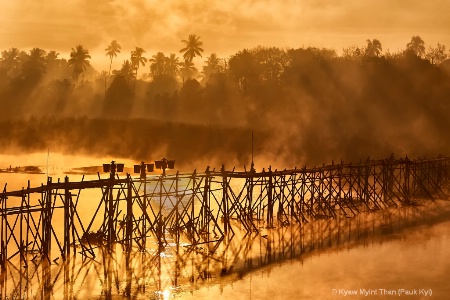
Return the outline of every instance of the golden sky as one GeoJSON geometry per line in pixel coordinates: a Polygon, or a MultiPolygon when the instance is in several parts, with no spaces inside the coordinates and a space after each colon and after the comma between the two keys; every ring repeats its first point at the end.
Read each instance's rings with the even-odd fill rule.
{"type": "MultiPolygon", "coordinates": [[[[0,0],[0,51],[14,47],[27,51],[33,47],[59,51],[61,57],[67,57],[72,47],[80,44],[89,50],[93,57],[92,62],[97,69],[107,69],[109,62],[104,50],[113,39],[117,40],[123,49],[116,66],[118,68],[123,59],[127,59],[131,50],[138,46],[144,48],[148,58],[160,51],[166,54],[177,53],[183,46],[180,41],[192,33],[199,35],[204,44],[204,58],[214,52],[223,57],[233,54],[242,49],[257,46],[297,47],[308,46],[334,48],[339,54],[343,47],[365,45],[367,39],[380,39],[384,51],[388,49],[392,52],[403,50],[413,35],[420,35],[428,47],[440,43],[450,47],[450,0],[223,0],[219,1],[211,0],[97,0],[0,0]]],[[[198,64],[205,59],[196,59],[198,64]]]]}

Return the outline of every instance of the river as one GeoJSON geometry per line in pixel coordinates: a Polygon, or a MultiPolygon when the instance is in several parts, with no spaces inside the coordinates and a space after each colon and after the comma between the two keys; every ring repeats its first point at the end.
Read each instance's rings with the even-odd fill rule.
{"type": "MultiPolygon", "coordinates": [[[[325,221],[303,227],[300,235],[308,236],[307,242],[297,234],[298,228],[290,228],[279,231],[267,231],[264,238],[259,237],[248,241],[245,237],[234,237],[234,246],[222,242],[220,260],[228,264],[224,273],[212,273],[190,280],[187,269],[199,266],[192,262],[199,257],[194,255],[183,261],[184,268],[178,276],[173,276],[173,253],[167,250],[147,259],[152,260],[158,256],[159,268],[154,272],[154,265],[144,269],[145,262],[135,263],[132,271],[136,278],[148,282],[131,284],[132,299],[337,299],[387,299],[400,297],[410,299],[450,299],[450,219],[447,213],[439,213],[449,209],[446,201],[438,201],[431,206],[432,214],[423,213],[420,208],[406,211],[398,210],[391,214],[398,217],[392,221],[392,230],[385,231],[379,228],[371,227],[377,217],[365,216],[357,220],[357,224],[366,224],[361,227],[345,220],[334,223],[325,221]],[[245,253],[238,245],[250,245],[245,253]],[[169,266],[164,271],[161,266],[169,266]],[[180,280],[174,284],[173,278],[180,280]]],[[[101,172],[100,166],[115,159],[72,156],[48,153],[0,155],[0,169],[28,166],[39,166],[42,174],[31,174],[8,172],[0,173],[0,183],[3,188],[7,182],[7,191],[16,190],[27,186],[29,180],[32,187],[46,182],[48,176],[53,177],[53,182],[70,175],[70,181],[78,181],[85,173],[85,180],[99,178],[95,171],[101,172]]],[[[71,292],[67,290],[67,278],[56,278],[48,299],[124,299],[125,268],[122,259],[117,259],[116,272],[101,271],[107,264],[99,257],[95,263],[99,267],[87,268],[84,262],[77,261],[74,265],[79,273],[87,273],[84,279],[71,278],[71,292]],[[110,293],[105,293],[105,280],[109,275],[117,278],[111,280],[110,293]]],[[[25,293],[16,293],[17,281],[26,274],[19,272],[16,276],[10,275],[2,286],[0,299],[39,299],[39,283],[24,284],[25,293]]],[[[126,171],[131,172],[132,164],[139,163],[124,159],[117,160],[126,164],[126,171]]],[[[53,277],[62,268],[60,263],[53,265],[53,277]]],[[[213,265],[218,263],[208,259],[206,263],[213,265]]],[[[36,266],[36,270],[44,270],[43,266],[36,266]]],[[[32,270],[27,270],[27,276],[31,277],[32,270]]],[[[192,270],[192,278],[198,273],[192,270]]]]}

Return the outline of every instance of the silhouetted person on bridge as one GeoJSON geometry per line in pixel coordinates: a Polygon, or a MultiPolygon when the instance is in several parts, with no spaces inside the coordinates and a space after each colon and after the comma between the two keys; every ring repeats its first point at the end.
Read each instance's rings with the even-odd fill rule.
{"type": "Polygon", "coordinates": [[[110,175],[111,179],[114,179],[115,177],[116,170],[116,166],[115,161],[112,161],[111,164],[110,171],[110,175]]]}

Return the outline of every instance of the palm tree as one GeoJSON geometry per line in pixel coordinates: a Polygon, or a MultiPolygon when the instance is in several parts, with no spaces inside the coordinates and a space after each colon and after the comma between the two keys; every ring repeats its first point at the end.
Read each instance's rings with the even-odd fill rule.
{"type": "Polygon", "coordinates": [[[181,64],[179,61],[179,59],[175,54],[171,53],[169,57],[166,58],[166,73],[174,78],[178,75],[179,71],[179,68],[181,64]]]}
{"type": "Polygon", "coordinates": [[[424,55],[425,51],[425,42],[418,36],[414,36],[411,38],[411,42],[408,43],[406,47],[407,47],[407,51],[409,50],[414,52],[417,56],[421,57],[424,55]]]}
{"type": "Polygon", "coordinates": [[[196,34],[191,34],[188,36],[188,40],[182,40],[186,47],[185,47],[180,50],[180,54],[184,52],[183,56],[185,60],[193,61],[191,60],[197,55],[202,56],[201,52],[205,51],[200,47],[204,44],[199,40],[200,38],[201,37],[194,35],[196,34]]]}
{"type": "Polygon", "coordinates": [[[14,77],[19,74],[20,74],[18,69],[19,63],[19,57],[20,53],[19,49],[15,48],[11,48],[8,50],[2,51],[1,55],[2,57],[0,61],[1,63],[0,67],[1,66],[6,69],[9,76],[14,77]]]}
{"type": "Polygon", "coordinates": [[[371,57],[375,56],[378,57],[382,50],[381,42],[379,40],[375,39],[372,40],[372,41],[368,39],[367,42],[366,55],[371,57]]]}
{"type": "Polygon", "coordinates": [[[147,59],[146,58],[142,56],[145,52],[142,48],[138,47],[136,47],[134,51],[131,52],[131,62],[132,66],[135,70],[135,77],[137,80],[137,72],[140,65],[145,66],[145,64],[147,61],[147,59]]]}
{"type": "Polygon", "coordinates": [[[74,73],[77,83],[78,81],[79,75],[90,65],[89,60],[91,57],[88,50],[84,49],[82,45],[78,45],[76,48],[72,48],[72,52],[70,53],[69,66],[73,66],[74,68],[74,73]]]}
{"type": "Polygon", "coordinates": [[[122,65],[122,68],[118,71],[113,71],[114,75],[119,76],[123,76],[128,84],[135,76],[134,68],[133,67],[129,60],[125,60],[122,65]]]}
{"type": "Polygon", "coordinates": [[[210,57],[209,56],[205,62],[206,64],[207,65],[203,66],[203,72],[206,78],[208,78],[211,74],[218,73],[220,72],[222,68],[221,59],[220,60],[214,52],[210,57]]]}
{"type": "Polygon", "coordinates": [[[59,53],[55,52],[57,51],[52,50],[48,52],[45,58],[45,59],[47,63],[48,64],[52,64],[58,59],[59,53]]]}
{"type": "Polygon", "coordinates": [[[162,52],[158,52],[157,54],[152,56],[152,58],[148,60],[151,64],[150,67],[150,71],[153,77],[159,76],[165,74],[166,74],[167,60],[168,59],[162,52]]]}
{"type": "Polygon", "coordinates": [[[190,79],[194,76],[195,73],[197,73],[197,70],[191,60],[186,59],[181,65],[180,71],[182,75],[183,81],[183,86],[185,82],[185,80],[190,79]]]}
{"type": "Polygon", "coordinates": [[[30,54],[24,59],[24,63],[22,65],[22,77],[30,83],[37,83],[42,77],[46,70],[45,59],[46,51],[42,49],[38,48],[34,48],[30,50],[30,54]]]}
{"type": "Polygon", "coordinates": [[[112,61],[113,57],[116,57],[119,52],[120,54],[121,47],[116,40],[113,40],[109,46],[105,49],[106,53],[107,54],[105,55],[110,57],[110,63],[109,76],[111,73],[112,61]]]}
{"type": "Polygon", "coordinates": [[[16,48],[11,48],[8,50],[2,51],[2,60],[1,58],[2,63],[5,63],[9,65],[14,63],[17,62],[19,55],[20,51],[16,48]]]}
{"type": "Polygon", "coordinates": [[[44,63],[45,61],[46,51],[42,49],[38,48],[34,48],[30,50],[30,59],[44,63]]]}

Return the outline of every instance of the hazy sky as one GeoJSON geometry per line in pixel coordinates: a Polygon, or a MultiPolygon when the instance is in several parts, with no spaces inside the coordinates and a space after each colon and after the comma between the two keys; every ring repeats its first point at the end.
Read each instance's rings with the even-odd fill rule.
{"type": "MultiPolygon", "coordinates": [[[[428,47],[440,43],[450,47],[450,0],[239,0],[208,1],[204,0],[98,0],[0,0],[0,50],[16,47],[27,51],[33,47],[39,47],[48,50],[57,50],[61,57],[67,57],[72,47],[81,44],[92,53],[94,67],[107,70],[108,61],[104,49],[115,38],[123,48],[121,56],[113,67],[118,68],[123,60],[128,58],[131,50],[136,46],[144,48],[148,58],[160,51],[166,54],[177,53],[183,47],[180,41],[192,33],[199,35],[204,44],[204,58],[214,52],[221,56],[228,56],[240,50],[258,45],[284,47],[310,46],[332,48],[340,53],[343,47],[354,45],[365,45],[366,39],[380,39],[384,51],[388,49],[392,52],[404,49],[413,35],[420,35],[428,47]]],[[[196,59],[197,64],[205,59],[196,59]]]]}

